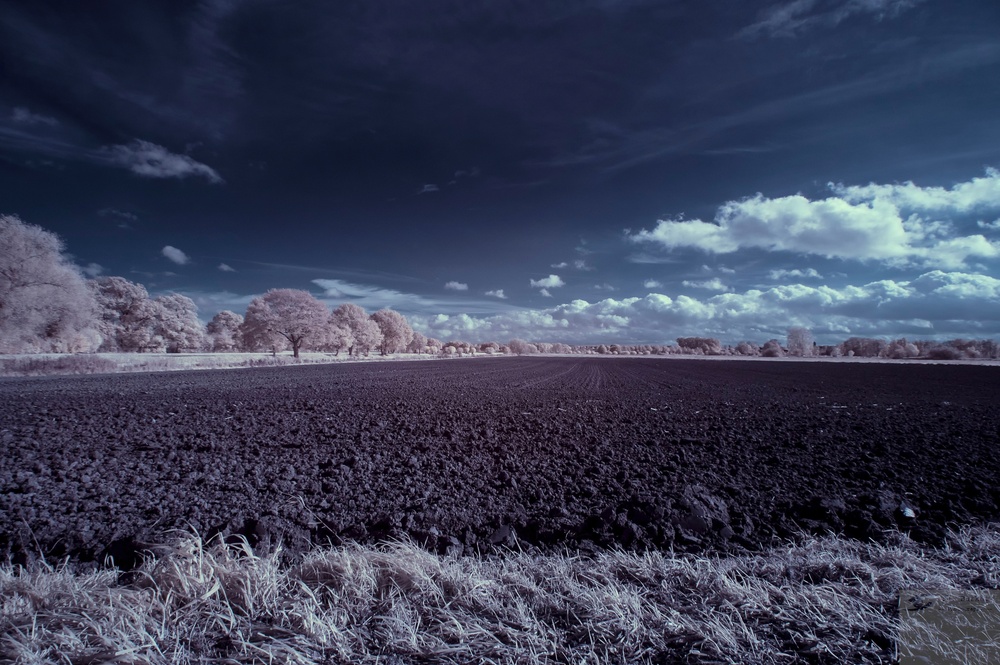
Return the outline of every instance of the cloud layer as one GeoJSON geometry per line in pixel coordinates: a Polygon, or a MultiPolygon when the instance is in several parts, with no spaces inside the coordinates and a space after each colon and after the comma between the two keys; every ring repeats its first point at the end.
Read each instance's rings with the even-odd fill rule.
{"type": "Polygon", "coordinates": [[[906,336],[920,338],[957,336],[973,330],[985,338],[1000,333],[1000,280],[984,275],[933,270],[906,281],[881,280],[858,286],[849,285],[841,288],[793,284],[713,295],[702,299],[653,293],[645,296],[589,302],[582,299],[540,310],[518,310],[480,318],[465,314],[410,317],[416,328],[435,337],[460,337],[471,341],[506,340],[516,336],[542,341],[577,343],[669,343],[678,336],[711,335],[731,344],[744,339],[759,342],[784,335],[789,326],[803,326],[812,330],[820,341],[839,341],[851,335],[906,336]]]}
{"type": "Polygon", "coordinates": [[[946,189],[938,187],[921,188],[913,184],[852,186],[829,185],[835,196],[813,201],[802,195],[769,198],[759,194],[742,200],[727,202],[718,209],[714,222],[698,220],[660,220],[652,230],[643,230],[627,236],[636,243],[650,243],[668,249],[690,247],[712,253],[727,254],[747,248],[754,248],[860,261],[875,261],[896,266],[908,265],[962,270],[973,260],[1000,258],[1000,242],[990,240],[980,233],[962,233],[951,220],[974,211],[1000,208],[1000,171],[988,169],[985,176],[946,189]]]}

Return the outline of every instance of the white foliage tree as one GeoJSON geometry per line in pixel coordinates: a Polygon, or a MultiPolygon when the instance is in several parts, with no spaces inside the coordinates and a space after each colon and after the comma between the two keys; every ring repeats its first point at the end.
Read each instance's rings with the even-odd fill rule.
{"type": "Polygon", "coordinates": [[[814,349],[814,340],[811,332],[807,329],[803,327],[790,327],[787,332],[787,350],[788,354],[793,356],[808,357],[813,355],[814,349]]]}
{"type": "Polygon", "coordinates": [[[332,314],[329,320],[326,333],[326,341],[324,345],[325,349],[334,351],[337,357],[341,351],[352,347],[354,343],[354,338],[350,327],[343,321],[334,314],[332,314]]]}
{"type": "Polygon", "coordinates": [[[374,312],[369,318],[378,325],[382,338],[378,346],[381,355],[405,351],[407,347],[413,340],[414,332],[403,315],[393,310],[387,308],[374,312]]]}
{"type": "Polygon", "coordinates": [[[420,333],[415,331],[414,330],[411,342],[407,346],[406,351],[410,353],[415,353],[419,354],[425,352],[427,345],[427,337],[420,333]]]}
{"type": "Polygon", "coordinates": [[[300,350],[307,345],[320,346],[324,341],[330,312],[325,305],[306,291],[291,289],[272,289],[263,295],[253,299],[248,307],[241,330],[244,342],[253,348],[276,348],[280,345],[290,347],[295,358],[299,357],[300,350]]]}
{"type": "Polygon", "coordinates": [[[197,307],[191,299],[180,294],[174,293],[158,297],[153,301],[157,309],[154,325],[154,336],[161,338],[168,353],[192,352],[201,350],[205,343],[205,330],[197,315],[197,307]]]}
{"type": "Polygon", "coordinates": [[[240,333],[240,328],[244,319],[242,315],[228,310],[223,310],[215,315],[206,327],[207,336],[206,347],[211,352],[232,352],[242,350],[242,341],[240,333]]]}
{"type": "Polygon", "coordinates": [[[63,245],[58,236],[37,226],[24,223],[16,216],[0,215],[0,352],[72,352],[96,350],[100,340],[96,326],[96,303],[80,272],[63,253],[63,245]]]}
{"type": "Polygon", "coordinates": [[[333,318],[336,323],[343,325],[351,332],[351,343],[348,349],[350,355],[368,354],[371,349],[378,347],[382,340],[382,333],[377,323],[370,319],[363,308],[353,303],[346,303],[337,307],[333,312],[333,318]]]}
{"type": "Polygon", "coordinates": [[[522,339],[514,338],[509,341],[507,345],[510,352],[516,355],[524,355],[536,353],[537,349],[534,345],[522,339]]]}
{"type": "Polygon", "coordinates": [[[100,351],[141,352],[159,350],[163,348],[163,339],[155,337],[153,328],[159,314],[159,308],[150,298],[145,287],[121,277],[103,277],[88,281],[97,301],[99,314],[98,325],[103,340],[100,347],[100,351]]]}

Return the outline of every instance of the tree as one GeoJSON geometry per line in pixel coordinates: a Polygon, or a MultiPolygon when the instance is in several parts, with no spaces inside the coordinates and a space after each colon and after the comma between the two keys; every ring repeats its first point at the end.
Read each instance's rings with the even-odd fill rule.
{"type": "Polygon", "coordinates": [[[46,352],[91,351],[96,349],[100,341],[96,325],[96,305],[83,277],[63,252],[63,245],[58,236],[37,226],[24,223],[16,216],[0,215],[0,351],[9,353],[28,352],[46,352]]]}
{"type": "Polygon", "coordinates": [[[785,351],[781,346],[777,339],[770,339],[761,348],[760,355],[764,357],[785,357],[785,351]]]}
{"type": "Polygon", "coordinates": [[[340,352],[345,349],[350,349],[354,343],[354,339],[350,329],[347,324],[341,321],[333,314],[331,314],[326,333],[326,340],[324,344],[325,349],[334,351],[335,356],[339,356],[340,352]]]}
{"type": "Polygon", "coordinates": [[[353,303],[345,303],[335,309],[332,316],[335,322],[344,325],[351,333],[351,343],[348,349],[351,356],[363,353],[367,355],[372,348],[377,348],[382,340],[382,333],[377,323],[370,319],[363,308],[353,303]]]}
{"type": "Polygon", "coordinates": [[[812,356],[814,351],[814,340],[811,332],[807,329],[803,327],[790,327],[787,332],[787,351],[789,355],[805,357],[812,356]]]}
{"type": "Polygon", "coordinates": [[[215,315],[206,327],[207,335],[206,348],[213,352],[230,352],[242,350],[242,341],[240,333],[240,328],[244,320],[243,316],[228,310],[223,310],[215,315]]]}
{"type": "Polygon", "coordinates": [[[677,343],[683,353],[690,353],[700,355],[722,355],[722,346],[720,340],[713,338],[691,337],[677,338],[677,343]]]}
{"type": "Polygon", "coordinates": [[[522,339],[514,338],[509,341],[507,345],[510,352],[517,355],[525,355],[534,353],[538,350],[534,345],[522,339]]]}
{"type": "Polygon", "coordinates": [[[154,335],[162,339],[167,353],[191,352],[201,350],[205,343],[205,330],[197,315],[197,307],[191,299],[180,294],[174,293],[158,297],[153,301],[157,309],[153,327],[154,335]]]}
{"type": "Polygon", "coordinates": [[[98,327],[103,339],[99,351],[141,352],[159,350],[163,349],[163,339],[155,337],[153,327],[159,313],[157,305],[151,300],[145,287],[121,277],[102,277],[88,282],[97,301],[99,314],[98,327]]]}
{"type": "Polygon", "coordinates": [[[322,342],[328,323],[330,314],[326,306],[306,291],[291,289],[272,289],[263,295],[253,299],[248,307],[241,330],[245,341],[257,347],[270,343],[274,349],[278,340],[284,340],[292,348],[293,357],[299,358],[300,349],[309,342],[318,344],[322,342]]]}
{"type": "Polygon", "coordinates": [[[421,333],[414,331],[412,341],[407,345],[406,352],[421,354],[425,352],[427,344],[427,338],[421,333]]]}
{"type": "Polygon", "coordinates": [[[373,313],[369,318],[378,325],[382,338],[378,346],[381,355],[383,356],[405,350],[407,346],[413,341],[414,332],[403,315],[393,310],[386,308],[373,313]]]}

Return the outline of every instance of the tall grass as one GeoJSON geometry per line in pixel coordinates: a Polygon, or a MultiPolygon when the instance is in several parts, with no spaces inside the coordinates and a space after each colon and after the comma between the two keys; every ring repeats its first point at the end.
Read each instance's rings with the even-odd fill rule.
{"type": "MultiPolygon", "coordinates": [[[[660,552],[606,552],[587,558],[572,555],[516,553],[490,558],[436,556],[406,542],[316,550],[287,565],[280,551],[260,556],[244,543],[204,542],[189,533],[157,551],[137,572],[122,574],[115,570],[78,573],[69,565],[0,566],[0,661],[18,663],[525,663],[893,663],[901,624],[897,603],[900,590],[996,589],[1000,583],[1000,534],[990,529],[967,529],[952,535],[952,547],[927,551],[900,534],[887,546],[832,538],[811,539],[758,555],[709,558],[660,552]]],[[[1000,644],[965,645],[961,663],[993,662],[1000,644]]],[[[941,635],[910,631],[944,656],[953,655],[953,646],[932,644],[941,635]]]]}

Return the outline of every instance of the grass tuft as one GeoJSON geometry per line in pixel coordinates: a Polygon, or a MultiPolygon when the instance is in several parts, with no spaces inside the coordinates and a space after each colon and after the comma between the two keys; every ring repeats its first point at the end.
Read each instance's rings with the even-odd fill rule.
{"type": "MultiPolygon", "coordinates": [[[[900,593],[996,589],[1000,564],[1000,534],[992,528],[955,531],[945,549],[925,549],[900,534],[888,545],[866,544],[834,537],[814,538],[756,555],[709,558],[663,552],[604,552],[588,558],[569,555],[516,553],[488,558],[435,556],[408,542],[316,550],[285,566],[280,550],[260,557],[245,543],[204,542],[195,534],[180,534],[172,544],[159,548],[135,575],[123,576],[116,570],[76,573],[71,565],[0,566],[0,661],[18,663],[385,663],[749,663],[893,663],[901,628],[900,593]]],[[[998,651],[1000,643],[962,646],[962,663],[998,651]]],[[[907,640],[940,640],[941,631],[909,629],[907,640]]],[[[976,597],[996,616],[1000,594],[981,593],[976,597]]],[[[936,653],[948,656],[948,645],[936,645],[936,653]]]]}

